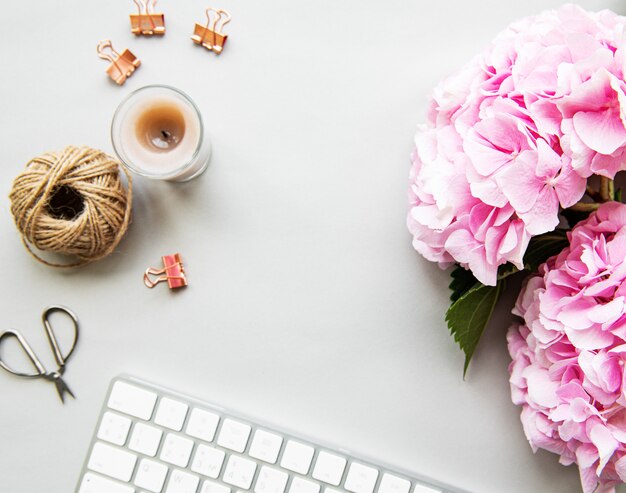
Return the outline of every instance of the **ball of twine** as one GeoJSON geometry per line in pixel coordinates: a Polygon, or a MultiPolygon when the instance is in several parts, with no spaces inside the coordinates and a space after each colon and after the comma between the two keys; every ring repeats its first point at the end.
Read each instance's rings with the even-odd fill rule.
{"type": "Polygon", "coordinates": [[[72,267],[85,264],[107,256],[115,249],[128,228],[132,202],[132,180],[127,171],[114,159],[101,151],[85,147],[69,146],[59,153],[46,153],[31,160],[24,171],[15,179],[10,195],[12,214],[25,246],[33,257],[47,265],[57,267],[72,267]],[[53,263],[38,256],[30,245],[44,251],[73,256],[78,260],[65,264],[53,263]],[[123,185],[120,174],[120,167],[127,176],[127,188],[123,185]]]}

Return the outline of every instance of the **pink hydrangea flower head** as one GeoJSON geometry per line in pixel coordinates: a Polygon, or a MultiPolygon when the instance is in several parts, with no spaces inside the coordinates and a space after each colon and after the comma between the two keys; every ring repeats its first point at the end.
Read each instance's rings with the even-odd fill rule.
{"type": "Polygon", "coordinates": [[[566,465],[578,463],[584,493],[614,491],[614,484],[626,481],[626,312],[626,204],[611,202],[603,205],[586,220],[580,223],[569,233],[569,246],[541,266],[539,274],[528,279],[519,296],[513,312],[524,320],[509,329],[508,345],[512,360],[509,369],[513,403],[522,406],[521,417],[525,433],[533,449],[542,448],[560,455],[560,461],[566,465]]]}
{"type": "Polygon", "coordinates": [[[583,197],[587,177],[596,174],[611,178],[626,167],[626,19],[608,11],[592,13],[572,4],[516,22],[503,31],[486,50],[435,89],[427,114],[427,124],[419,128],[412,157],[409,228],[414,237],[414,246],[421,254],[443,266],[456,262],[471,270],[483,284],[496,284],[498,266],[509,262],[520,266],[530,237],[553,230],[559,222],[560,210],[571,206],[583,197]],[[478,228],[479,217],[485,223],[478,228]]]}

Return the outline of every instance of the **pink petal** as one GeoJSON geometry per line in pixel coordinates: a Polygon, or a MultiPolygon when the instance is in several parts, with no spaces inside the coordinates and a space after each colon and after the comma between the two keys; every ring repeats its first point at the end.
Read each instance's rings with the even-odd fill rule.
{"type": "Polygon", "coordinates": [[[576,452],[577,462],[581,470],[586,469],[592,466],[598,459],[598,452],[596,447],[589,443],[585,443],[585,444],[577,448],[576,452]]]}
{"type": "MultiPolygon", "coordinates": [[[[563,421],[559,428],[559,434],[560,438],[566,441],[579,437],[584,434],[584,424],[569,420],[563,421]]],[[[552,418],[552,414],[550,414],[551,420],[552,418]]],[[[566,419],[565,415],[562,419],[566,419]]],[[[558,406],[561,407],[566,407],[564,406],[558,406]]]]}
{"type": "Polygon", "coordinates": [[[596,471],[599,476],[613,454],[619,445],[619,443],[605,426],[601,425],[596,425],[590,430],[589,437],[598,450],[600,461],[596,471]]]}
{"type": "MultiPolygon", "coordinates": [[[[568,424],[572,422],[571,417],[570,408],[570,404],[561,404],[552,410],[549,414],[549,419],[555,422],[564,422],[568,424]]],[[[559,432],[562,438],[565,440],[571,439],[575,432],[576,434],[577,428],[570,425],[561,425],[559,428],[559,432]],[[563,434],[567,434],[568,438],[564,438],[563,434]]]]}
{"type": "Polygon", "coordinates": [[[566,327],[579,330],[591,327],[593,323],[587,316],[588,311],[596,304],[589,301],[583,300],[578,300],[576,301],[570,301],[562,311],[557,315],[557,320],[563,323],[566,327]]]}
{"type": "Polygon", "coordinates": [[[626,258],[626,235],[622,234],[623,235],[617,235],[607,244],[607,248],[608,252],[609,262],[614,265],[622,264],[626,258]]]}
{"type": "Polygon", "coordinates": [[[517,220],[512,222],[510,229],[514,229],[516,233],[518,242],[516,247],[507,254],[507,260],[514,264],[518,269],[523,270],[523,257],[529,243],[531,236],[524,226],[522,221],[517,220]]]}
{"type": "Polygon", "coordinates": [[[615,462],[615,469],[617,473],[622,481],[622,482],[626,482],[626,456],[624,456],[615,462]]]}
{"type": "Polygon", "coordinates": [[[559,398],[565,401],[569,401],[578,398],[589,400],[589,396],[588,395],[580,384],[575,382],[571,382],[564,385],[558,389],[557,394],[559,398]]]}
{"type": "Polygon", "coordinates": [[[591,415],[590,406],[586,400],[579,398],[575,398],[572,402],[570,406],[571,412],[571,419],[576,422],[582,423],[591,415]]]}
{"type": "Polygon", "coordinates": [[[483,176],[489,176],[513,159],[514,155],[531,148],[530,137],[519,120],[509,115],[497,115],[497,116],[485,119],[475,124],[464,141],[463,146],[466,153],[469,157],[475,170],[483,176]]]}
{"type": "Polygon", "coordinates": [[[583,493],[596,493],[596,489],[598,485],[598,478],[595,470],[590,467],[584,468],[580,466],[581,462],[578,457],[582,447],[579,447],[576,452],[577,458],[577,462],[579,465],[579,470],[581,482],[581,485],[583,489],[583,493]]]}
{"type": "Polygon", "coordinates": [[[474,168],[480,175],[488,177],[511,160],[511,156],[493,148],[483,141],[478,141],[468,137],[464,142],[463,146],[466,153],[469,157],[474,168]]]}
{"type": "Polygon", "coordinates": [[[607,424],[607,426],[613,435],[613,437],[621,443],[624,444],[626,443],[626,424],[625,419],[624,412],[622,411],[619,417],[611,419],[611,422],[607,424]]]}
{"type": "Polygon", "coordinates": [[[626,353],[626,344],[621,344],[623,345],[616,346],[611,349],[610,352],[621,353],[626,353]]]}
{"type": "Polygon", "coordinates": [[[450,206],[442,210],[441,211],[437,205],[427,205],[423,204],[419,206],[411,208],[410,213],[412,218],[419,223],[432,229],[442,229],[449,225],[454,216],[454,212],[450,206]]]}
{"type": "Polygon", "coordinates": [[[526,212],[532,209],[536,202],[543,185],[542,180],[536,176],[537,158],[537,153],[532,151],[528,151],[521,154],[516,161],[515,165],[509,167],[499,174],[497,181],[498,184],[511,205],[518,213],[522,212],[526,212]]]}
{"type": "Polygon", "coordinates": [[[498,207],[504,207],[507,203],[507,197],[503,194],[501,189],[493,178],[482,179],[471,183],[470,188],[472,196],[491,206],[498,207]]]}
{"type": "Polygon", "coordinates": [[[589,310],[587,314],[590,321],[597,323],[611,323],[617,320],[624,312],[624,299],[620,297],[612,300],[604,305],[599,304],[589,310]]]}
{"type": "Polygon", "coordinates": [[[530,149],[529,139],[528,135],[521,126],[520,121],[507,115],[498,115],[498,116],[484,120],[476,124],[474,128],[486,140],[487,140],[495,147],[509,153],[530,149]]]}
{"type": "Polygon", "coordinates": [[[545,178],[554,178],[560,171],[563,166],[563,162],[561,156],[552,149],[544,139],[537,139],[537,151],[538,155],[536,167],[536,175],[545,178]]]}
{"type": "Polygon", "coordinates": [[[557,104],[565,119],[571,118],[580,111],[600,111],[603,109],[607,99],[611,96],[610,81],[612,76],[606,69],[600,69],[595,72],[591,78],[572,90],[570,94],[557,102],[557,104]]]}
{"type": "Polygon", "coordinates": [[[614,343],[614,337],[610,332],[604,331],[600,328],[596,327],[580,330],[572,329],[565,326],[565,331],[572,344],[581,349],[586,350],[596,350],[605,348],[614,343]]]}
{"type": "Polygon", "coordinates": [[[502,238],[500,244],[498,248],[498,253],[504,257],[508,254],[512,252],[520,242],[520,238],[518,237],[518,233],[515,222],[511,222],[508,226],[506,233],[502,238]]]}
{"type": "Polygon", "coordinates": [[[572,168],[581,176],[585,178],[593,174],[593,170],[590,169],[594,157],[601,156],[585,146],[574,131],[571,119],[562,120],[561,128],[563,132],[561,142],[564,152],[571,160],[572,168]]]}
{"type": "Polygon", "coordinates": [[[544,99],[540,99],[530,105],[530,111],[534,118],[538,130],[543,134],[558,135],[560,130],[560,124],[562,119],[562,115],[555,104],[552,101],[544,99]]]}
{"type": "Polygon", "coordinates": [[[529,398],[533,401],[542,406],[547,408],[551,408],[557,406],[558,400],[556,392],[559,386],[559,383],[551,379],[547,371],[531,365],[524,370],[524,376],[527,382],[529,398]]]}
{"type": "Polygon", "coordinates": [[[609,358],[601,364],[599,375],[601,378],[605,391],[613,393],[618,391],[622,378],[622,372],[619,362],[617,358],[609,358]]]}
{"type": "Polygon", "coordinates": [[[550,187],[546,186],[540,193],[534,207],[528,212],[518,214],[524,222],[527,230],[533,236],[554,230],[559,223],[558,210],[559,212],[559,204],[556,192],[550,187]]]}
{"type": "Polygon", "coordinates": [[[596,153],[590,161],[590,170],[595,174],[601,175],[613,179],[616,173],[624,169],[626,159],[625,154],[626,154],[623,150],[619,150],[610,155],[607,155],[596,153]]]}
{"type": "Polygon", "coordinates": [[[445,243],[445,248],[454,258],[458,262],[468,265],[472,272],[479,281],[486,285],[495,285],[497,281],[497,267],[488,263],[485,254],[484,245],[477,242],[470,232],[464,229],[460,229],[451,233],[445,243]]]}
{"type": "Polygon", "coordinates": [[[601,112],[588,112],[582,111],[575,114],[573,118],[574,129],[581,140],[585,145],[599,153],[607,155],[613,153],[620,147],[626,144],[626,129],[617,112],[610,110],[606,110],[601,112]]]}
{"type": "Polygon", "coordinates": [[[563,208],[567,208],[570,207],[579,201],[584,195],[586,188],[586,179],[582,177],[572,169],[571,165],[565,165],[562,169],[560,175],[557,177],[555,189],[560,203],[563,208]]]}
{"type": "Polygon", "coordinates": [[[484,241],[485,236],[490,227],[492,227],[496,213],[496,208],[484,204],[478,204],[472,208],[469,217],[469,224],[468,222],[469,229],[478,241],[484,241]]]}

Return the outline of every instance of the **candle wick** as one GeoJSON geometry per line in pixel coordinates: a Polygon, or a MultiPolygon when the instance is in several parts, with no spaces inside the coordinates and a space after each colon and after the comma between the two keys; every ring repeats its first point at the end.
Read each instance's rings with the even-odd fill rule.
{"type": "Polygon", "coordinates": [[[161,130],[161,133],[163,137],[166,141],[171,139],[171,133],[167,131],[163,130],[161,130]]]}

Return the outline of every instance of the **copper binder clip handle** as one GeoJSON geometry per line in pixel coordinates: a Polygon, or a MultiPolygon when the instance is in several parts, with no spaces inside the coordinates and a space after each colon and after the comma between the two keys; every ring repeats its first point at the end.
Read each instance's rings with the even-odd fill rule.
{"type": "Polygon", "coordinates": [[[145,285],[149,288],[153,288],[158,284],[162,282],[167,282],[170,289],[175,289],[187,286],[187,280],[180,254],[177,254],[162,256],[163,268],[159,269],[155,268],[149,268],[145,271],[143,280],[145,285]],[[154,276],[160,276],[153,279],[152,277],[154,276]]]}
{"type": "Polygon", "coordinates": [[[164,14],[160,13],[158,14],[154,12],[157,0],[133,0],[138,10],[137,14],[130,14],[131,28],[131,32],[136,35],[161,35],[165,33],[165,21],[164,14]]]}
{"type": "Polygon", "coordinates": [[[107,68],[106,73],[119,85],[123,84],[127,78],[131,76],[135,69],[140,66],[141,62],[130,50],[125,49],[121,54],[114,49],[110,40],[103,40],[98,43],[97,48],[97,52],[99,57],[110,62],[112,64],[107,68]]]}
{"type": "Polygon", "coordinates": [[[211,7],[206,9],[207,22],[205,26],[196,23],[192,40],[196,43],[217,54],[221,53],[228,37],[222,31],[225,25],[229,23],[231,19],[230,13],[222,9],[218,9],[211,7]]]}

